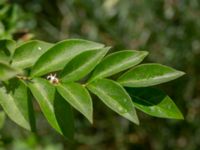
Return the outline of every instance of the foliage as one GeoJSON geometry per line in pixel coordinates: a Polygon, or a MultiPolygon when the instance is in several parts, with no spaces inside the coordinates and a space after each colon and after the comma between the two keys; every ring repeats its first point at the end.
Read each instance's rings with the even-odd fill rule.
{"type": "MultiPolygon", "coordinates": [[[[100,102],[93,97],[94,113],[94,124],[91,126],[78,112],[74,112],[76,129],[76,139],[75,148],[80,149],[153,149],[157,150],[164,149],[180,150],[185,149],[190,150],[194,150],[198,149],[200,145],[199,141],[200,107],[200,74],[199,70],[200,66],[200,29],[200,2],[197,0],[185,0],[181,1],[175,0],[158,0],[154,1],[144,0],[136,0],[132,1],[128,0],[88,0],[84,1],[76,0],[55,0],[50,3],[46,0],[0,0],[0,11],[3,5],[17,5],[19,9],[23,11],[23,17],[19,11],[15,14],[18,15],[14,28],[15,32],[8,36],[20,41],[24,41],[28,34],[33,34],[38,39],[42,39],[46,41],[59,41],[68,38],[78,38],[89,39],[93,41],[98,41],[107,45],[112,45],[114,51],[120,50],[123,48],[147,50],[151,54],[146,57],[145,62],[156,62],[170,66],[182,70],[188,74],[184,77],[169,83],[158,85],[158,87],[166,91],[179,107],[183,113],[185,118],[183,121],[178,121],[166,119],[153,118],[137,111],[141,121],[140,126],[135,126],[126,120],[117,116],[100,102]]],[[[37,147],[31,147],[31,149],[45,149],[45,145],[60,144],[66,149],[70,149],[64,140],[49,127],[36,104],[35,109],[38,127],[39,127],[37,134],[39,138],[36,142],[37,147]]],[[[16,149],[20,142],[30,146],[29,134],[8,120],[0,132],[1,136],[0,141],[0,146],[5,146],[5,149],[16,149]]],[[[116,75],[111,78],[116,78],[116,75]]]]}
{"type": "Polygon", "coordinates": [[[141,90],[141,93],[134,94],[135,87],[145,87],[160,84],[177,78],[183,75],[184,73],[163,65],[155,64],[146,64],[135,66],[143,60],[148,53],[144,51],[126,50],[110,54],[105,56],[110,48],[98,43],[79,39],[69,39],[53,44],[48,43],[41,41],[29,41],[19,45],[14,49],[15,42],[8,40],[1,40],[2,45],[1,53],[4,61],[0,62],[0,78],[1,82],[0,93],[0,103],[4,111],[8,116],[12,120],[23,128],[34,131],[36,130],[35,119],[32,101],[34,97],[37,101],[44,115],[51,126],[57,131],[69,139],[73,139],[74,129],[74,123],[73,114],[71,106],[81,113],[92,123],[93,121],[93,108],[92,99],[89,92],[94,93],[104,103],[115,112],[138,125],[139,121],[135,107],[150,115],[167,118],[184,119],[179,110],[169,97],[161,92],[157,92],[152,89],[150,94],[146,89],[141,90]],[[115,74],[119,74],[118,80],[105,79],[115,74]],[[133,87],[128,92],[122,87],[133,87]],[[9,46],[11,42],[14,46],[9,46]],[[144,98],[146,103],[142,103],[144,98]],[[131,68],[133,69],[126,71],[131,68]],[[144,92],[148,93],[142,94],[144,92]]]}

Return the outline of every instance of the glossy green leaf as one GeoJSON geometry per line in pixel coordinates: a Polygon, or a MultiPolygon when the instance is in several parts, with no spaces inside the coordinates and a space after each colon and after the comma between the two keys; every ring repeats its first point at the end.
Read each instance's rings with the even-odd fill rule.
{"type": "Polygon", "coordinates": [[[31,100],[28,97],[28,93],[27,88],[22,82],[16,81],[12,81],[12,83],[6,86],[9,86],[6,88],[2,86],[1,88],[0,86],[0,104],[4,110],[11,120],[15,122],[17,124],[28,130],[35,130],[34,123],[34,118],[31,100]]]}
{"type": "Polygon", "coordinates": [[[3,63],[0,63],[0,80],[5,81],[3,80],[7,80],[14,77],[15,76],[19,73],[22,73],[19,71],[14,69],[7,65],[3,63]]]}
{"type": "Polygon", "coordinates": [[[148,54],[148,52],[144,51],[126,50],[122,51],[121,51],[113,53],[104,58],[97,66],[94,71],[90,80],[91,81],[98,78],[102,78],[107,77],[122,71],[127,69],[140,63],[148,54]]]}
{"type": "Polygon", "coordinates": [[[38,60],[41,55],[48,51],[49,48],[53,46],[51,45],[53,44],[45,42],[36,40],[34,40],[25,43],[16,48],[13,58],[12,65],[13,67],[22,68],[27,68],[33,66],[37,60],[38,60]]]}
{"type": "Polygon", "coordinates": [[[51,72],[56,71],[63,69],[68,62],[76,56],[82,52],[94,49],[103,48],[104,46],[104,45],[97,43],[89,41],[76,39],[69,39],[71,40],[66,40],[58,43],[54,46],[46,53],[43,55],[42,55],[33,68],[31,74],[31,76],[40,76],[51,72]]]}
{"type": "Polygon", "coordinates": [[[171,80],[173,80],[180,77],[180,76],[184,75],[184,73],[176,70],[167,66],[162,65],[153,63],[149,63],[151,64],[143,64],[136,67],[123,74],[121,77],[119,77],[118,81],[121,85],[129,87],[144,87],[151,86],[167,82],[171,80]]]}
{"type": "Polygon", "coordinates": [[[183,119],[183,116],[180,111],[170,97],[168,96],[160,90],[153,88],[127,88],[127,91],[131,97],[135,107],[144,112],[150,115],[163,118],[182,119],[183,119]]]}
{"type": "Polygon", "coordinates": [[[77,83],[62,83],[64,84],[59,84],[57,87],[58,91],[63,97],[66,101],[70,103],[73,107],[83,114],[92,124],[93,120],[93,113],[92,100],[87,90],[81,85],[77,83]]]}
{"type": "Polygon", "coordinates": [[[131,100],[131,99],[123,87],[122,88],[120,84],[111,80],[105,79],[100,79],[92,82],[87,85],[88,89],[93,93],[99,97],[108,107],[122,116],[137,124],[139,124],[139,121],[136,113],[135,108],[131,100]]]}
{"type": "Polygon", "coordinates": [[[4,112],[2,111],[0,111],[0,128],[1,130],[3,126],[5,121],[6,116],[4,112]]]}
{"type": "Polygon", "coordinates": [[[110,48],[111,47],[107,47],[105,48],[94,50],[84,52],[77,56],[68,63],[62,72],[61,77],[61,81],[63,82],[76,81],[82,78],[93,70],[97,64],[98,64],[108,51],[110,48]]]}
{"type": "Polygon", "coordinates": [[[36,99],[39,104],[42,111],[47,120],[52,127],[61,134],[70,139],[74,138],[73,137],[74,130],[74,126],[72,110],[70,106],[62,97],[57,94],[56,89],[49,81],[44,79],[38,78],[34,79],[33,79],[31,83],[29,83],[29,88],[30,88],[33,95],[36,99]]]}

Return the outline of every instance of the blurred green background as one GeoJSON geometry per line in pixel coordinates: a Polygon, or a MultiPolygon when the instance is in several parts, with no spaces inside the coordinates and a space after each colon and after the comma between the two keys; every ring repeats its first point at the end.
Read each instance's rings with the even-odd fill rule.
{"type": "MultiPolygon", "coordinates": [[[[94,124],[90,125],[79,113],[75,112],[76,120],[76,130],[75,141],[72,143],[68,142],[50,128],[39,109],[36,106],[38,133],[31,133],[26,131],[7,119],[0,131],[0,150],[62,150],[66,149],[89,150],[130,150],[134,149],[139,150],[200,150],[200,44],[200,0],[0,0],[0,38],[12,38],[20,42],[32,39],[39,39],[51,42],[56,42],[68,38],[81,38],[101,42],[113,47],[113,51],[128,49],[146,50],[151,53],[144,62],[155,62],[164,64],[186,72],[186,76],[172,82],[158,86],[162,89],[173,99],[185,116],[185,121],[162,119],[148,116],[138,111],[141,123],[141,125],[137,126],[117,115],[109,109],[97,99],[94,102],[94,124]]],[[[0,119],[3,117],[0,113],[0,119]]]]}

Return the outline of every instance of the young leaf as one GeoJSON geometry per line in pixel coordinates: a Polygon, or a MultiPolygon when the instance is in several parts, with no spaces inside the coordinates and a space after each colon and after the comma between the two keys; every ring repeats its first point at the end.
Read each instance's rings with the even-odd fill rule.
{"type": "Polygon", "coordinates": [[[130,95],[135,106],[135,107],[144,112],[150,115],[157,117],[166,118],[179,119],[183,119],[183,116],[180,111],[175,104],[171,99],[171,98],[164,93],[160,90],[153,88],[128,88],[126,89],[129,94],[130,95]]]}
{"type": "Polygon", "coordinates": [[[40,56],[46,52],[52,45],[51,43],[44,42],[42,41],[34,40],[25,43],[16,48],[13,58],[12,65],[14,67],[20,68],[22,69],[27,68],[33,66],[40,56]]]}
{"type": "Polygon", "coordinates": [[[73,117],[71,108],[67,102],[56,94],[56,89],[53,85],[49,83],[49,81],[44,79],[38,78],[32,80],[32,83],[29,83],[29,87],[33,95],[36,99],[39,104],[42,111],[47,120],[53,128],[61,134],[70,139],[74,138],[73,137],[74,125],[73,121],[73,117]]]}
{"type": "Polygon", "coordinates": [[[64,99],[68,102],[76,109],[80,112],[92,123],[93,121],[93,113],[92,100],[87,90],[81,85],[77,83],[62,83],[64,84],[60,84],[56,87],[61,96],[62,95],[64,99]]]}
{"type": "Polygon", "coordinates": [[[50,72],[57,71],[63,69],[66,64],[72,59],[79,54],[85,51],[91,50],[94,49],[103,48],[104,46],[104,45],[97,43],[89,41],[76,39],[69,39],[71,40],[67,40],[60,42],[51,48],[50,50],[40,57],[40,58],[34,66],[31,73],[31,76],[40,76],[46,74],[50,72]]]}
{"type": "Polygon", "coordinates": [[[100,79],[92,82],[87,85],[88,89],[93,93],[99,97],[108,107],[122,116],[137,124],[139,124],[139,121],[133,104],[130,97],[129,96],[125,90],[117,83],[111,80],[105,79],[100,79]]]}
{"type": "Polygon", "coordinates": [[[77,56],[73,59],[67,64],[62,72],[61,77],[61,81],[64,82],[75,81],[79,80],[92,71],[97,64],[98,64],[108,51],[109,49],[109,47],[104,48],[95,50],[93,50],[84,52],[77,56]]]}
{"type": "Polygon", "coordinates": [[[90,80],[91,81],[98,78],[102,78],[107,77],[122,71],[127,69],[140,63],[148,54],[148,52],[144,51],[126,50],[122,51],[121,51],[113,53],[104,58],[97,66],[94,71],[90,80]]]}
{"type": "Polygon", "coordinates": [[[19,73],[21,72],[19,71],[14,69],[7,65],[3,63],[0,63],[0,80],[5,81],[3,80],[7,80],[14,77],[15,76],[19,73]]]}
{"type": "Polygon", "coordinates": [[[173,80],[183,75],[184,75],[184,73],[176,70],[167,66],[162,65],[153,63],[149,63],[151,64],[143,64],[136,67],[130,70],[125,73],[117,80],[121,85],[129,87],[144,87],[151,86],[167,82],[171,80],[173,80]]]}
{"type": "MultiPolygon", "coordinates": [[[[4,87],[0,87],[0,104],[4,110],[11,120],[12,120],[17,124],[28,130],[33,129],[34,131],[34,125],[35,124],[32,124],[33,126],[29,123],[35,123],[34,122],[34,119],[32,109],[30,109],[31,106],[30,99],[28,99],[27,90],[27,88],[23,83],[19,82],[14,86],[12,85],[14,87],[10,87],[11,85],[9,85],[9,90],[4,87]]],[[[14,82],[13,80],[12,83],[14,82]]]]}

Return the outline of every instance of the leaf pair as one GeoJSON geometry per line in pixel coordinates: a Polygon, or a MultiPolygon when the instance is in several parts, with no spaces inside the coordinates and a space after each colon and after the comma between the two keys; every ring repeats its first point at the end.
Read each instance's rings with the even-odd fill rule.
{"type": "Polygon", "coordinates": [[[181,113],[170,97],[165,94],[161,91],[153,88],[139,88],[142,87],[146,87],[155,85],[167,82],[175,79],[183,75],[185,73],[163,65],[152,63],[148,64],[145,64],[139,65],[128,71],[118,78],[117,82],[126,87],[133,87],[127,89],[129,94],[131,97],[136,108],[150,115],[158,117],[166,118],[183,119],[183,117],[181,113]]]}
{"type": "Polygon", "coordinates": [[[28,84],[31,91],[33,95],[37,101],[43,113],[47,120],[53,128],[61,134],[69,138],[70,139],[73,137],[74,129],[73,117],[72,110],[69,104],[56,92],[56,88],[49,83],[50,82],[44,79],[36,78],[32,81],[32,82],[28,84]]]}

